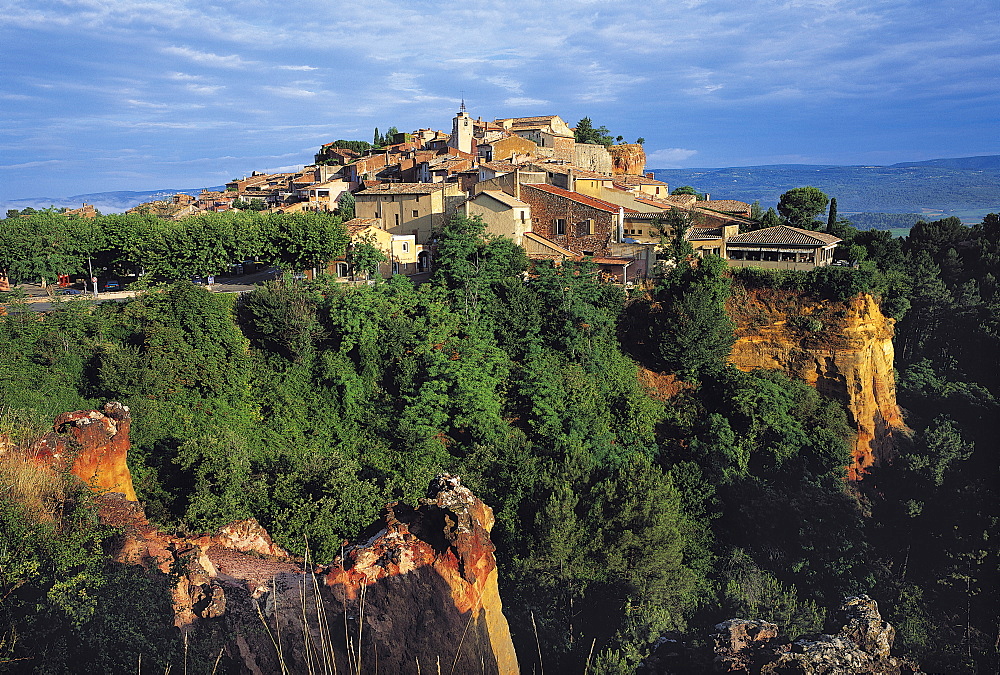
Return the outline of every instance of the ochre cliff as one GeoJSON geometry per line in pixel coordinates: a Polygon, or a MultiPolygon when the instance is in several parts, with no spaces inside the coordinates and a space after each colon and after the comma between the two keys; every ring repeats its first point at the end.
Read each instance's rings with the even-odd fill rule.
{"type": "Polygon", "coordinates": [[[126,462],[130,444],[129,434],[131,421],[129,408],[116,402],[110,402],[104,406],[103,412],[94,410],[69,412],[58,416],[54,421],[53,430],[32,444],[31,449],[39,462],[58,470],[68,470],[95,490],[122,493],[130,500],[136,499],[131,475],[126,462]]]}
{"type": "Polygon", "coordinates": [[[332,589],[334,600],[345,609],[358,636],[357,659],[369,664],[376,658],[383,672],[518,673],[518,666],[508,626],[501,607],[496,566],[489,534],[493,524],[493,511],[461,484],[457,476],[443,475],[433,481],[419,508],[398,504],[387,506],[385,520],[366,543],[347,549],[334,566],[325,572],[325,585],[332,589]]]}
{"type": "Polygon", "coordinates": [[[118,563],[140,565],[175,577],[172,593],[175,626],[186,632],[194,628],[216,634],[224,646],[219,661],[227,672],[260,673],[309,673],[313,672],[388,673],[448,672],[505,675],[518,673],[517,659],[499,596],[496,563],[489,534],[493,524],[493,511],[449,474],[437,477],[418,508],[396,503],[387,506],[384,518],[371,526],[358,545],[345,545],[340,556],[329,565],[319,565],[287,554],[255,520],[238,521],[210,535],[187,537],[161,532],[148,521],[135,495],[126,463],[129,440],[129,409],[111,402],[102,411],[78,411],[58,416],[53,430],[28,446],[28,458],[41,472],[69,471],[98,492],[97,502],[101,521],[123,532],[112,555],[118,563]]]}
{"type": "Polygon", "coordinates": [[[609,146],[609,151],[612,158],[612,170],[614,175],[643,175],[646,161],[646,155],[642,145],[638,144],[622,144],[609,146]]]}
{"type": "Polygon", "coordinates": [[[739,369],[779,369],[816,387],[821,392],[844,402],[857,432],[852,451],[853,461],[848,468],[849,480],[861,480],[868,468],[891,460],[900,435],[907,433],[896,399],[893,365],[893,339],[894,320],[883,315],[875,299],[868,295],[860,295],[844,303],[814,300],[796,292],[767,289],[748,289],[736,286],[727,307],[736,325],[736,341],[729,359],[739,369]]]}

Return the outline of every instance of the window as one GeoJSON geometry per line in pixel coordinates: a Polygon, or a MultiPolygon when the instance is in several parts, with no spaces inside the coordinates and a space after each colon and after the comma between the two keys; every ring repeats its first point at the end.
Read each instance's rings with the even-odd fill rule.
{"type": "Polygon", "coordinates": [[[399,214],[394,214],[395,224],[396,227],[398,227],[400,223],[400,218],[399,214]]]}
{"type": "Polygon", "coordinates": [[[401,242],[401,249],[403,253],[408,253],[409,251],[409,243],[404,241],[405,242],[401,242]]]}
{"type": "Polygon", "coordinates": [[[341,262],[336,263],[336,276],[339,278],[347,278],[349,275],[349,268],[347,263],[341,262]]]}
{"type": "Polygon", "coordinates": [[[419,211],[417,210],[412,210],[412,217],[415,218],[419,217],[419,211]]]}
{"type": "Polygon", "coordinates": [[[566,235],[566,219],[555,219],[555,235],[566,235]]]}
{"type": "Polygon", "coordinates": [[[520,219],[522,223],[525,222],[526,218],[526,212],[523,210],[521,210],[520,213],[520,219]]]}

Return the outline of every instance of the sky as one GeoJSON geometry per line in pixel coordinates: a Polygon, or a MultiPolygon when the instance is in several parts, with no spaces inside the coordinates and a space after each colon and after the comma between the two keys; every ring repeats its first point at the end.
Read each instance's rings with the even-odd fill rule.
{"type": "Polygon", "coordinates": [[[789,163],[865,165],[1000,153],[1000,0],[754,0],[536,1],[308,0],[281,4],[264,0],[0,0],[0,200],[124,190],[189,189],[219,185],[254,171],[281,170],[308,164],[321,144],[338,139],[372,140],[374,127],[449,129],[462,99],[472,115],[486,119],[556,113],[572,126],[585,116],[630,141],[644,137],[649,168],[712,167],[789,163]]]}

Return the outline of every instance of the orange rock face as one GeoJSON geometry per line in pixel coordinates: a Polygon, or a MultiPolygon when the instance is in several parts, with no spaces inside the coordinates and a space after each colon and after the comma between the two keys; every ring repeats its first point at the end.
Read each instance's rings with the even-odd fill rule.
{"type": "Polygon", "coordinates": [[[875,299],[867,295],[861,295],[844,304],[809,300],[797,293],[769,290],[748,290],[737,287],[727,307],[737,326],[736,341],[729,360],[738,368],[749,371],[755,368],[779,369],[844,402],[857,431],[848,472],[849,480],[861,480],[868,468],[892,460],[899,435],[908,433],[896,401],[893,365],[894,353],[892,340],[894,320],[882,314],[875,299]]]}
{"type": "Polygon", "coordinates": [[[324,575],[335,603],[343,607],[348,618],[349,633],[357,632],[354,662],[376,659],[385,672],[437,672],[439,662],[443,672],[508,674],[519,672],[507,621],[502,613],[495,560],[489,534],[493,524],[492,510],[459,483],[457,477],[444,475],[431,484],[430,496],[418,509],[398,504],[388,506],[385,521],[366,543],[346,549],[342,556],[324,575]]]}
{"type": "Polygon", "coordinates": [[[129,434],[131,419],[128,407],[116,402],[109,402],[102,412],[94,410],[65,413],[56,418],[53,425],[54,431],[47,434],[33,444],[31,448],[38,460],[60,470],[68,468],[70,472],[97,490],[122,493],[130,500],[136,500],[132,479],[126,461],[130,445],[129,434]]]}
{"type": "Polygon", "coordinates": [[[618,175],[643,175],[646,162],[646,156],[642,145],[638,144],[621,144],[608,147],[612,157],[612,166],[613,174],[618,175]]]}

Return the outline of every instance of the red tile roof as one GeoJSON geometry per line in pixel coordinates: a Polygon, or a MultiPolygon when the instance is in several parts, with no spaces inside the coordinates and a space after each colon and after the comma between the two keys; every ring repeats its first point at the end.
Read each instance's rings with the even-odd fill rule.
{"type": "Polygon", "coordinates": [[[734,236],[728,240],[727,244],[803,245],[812,246],[826,246],[840,242],[841,239],[829,234],[783,225],[765,228],[734,236]]]}
{"type": "MultiPolygon", "coordinates": [[[[565,190],[555,186],[543,183],[526,183],[523,187],[529,187],[574,201],[581,204],[600,210],[608,212],[617,213],[621,207],[615,204],[599,199],[578,193],[565,190]]],[[[632,211],[631,209],[625,209],[626,213],[632,211]]]]}

